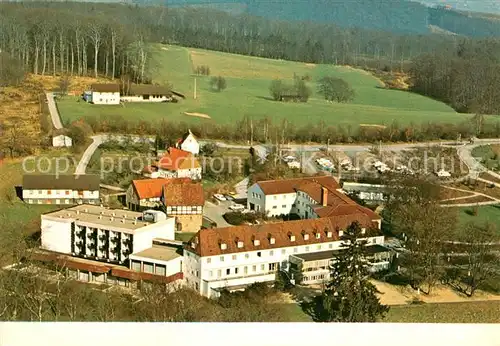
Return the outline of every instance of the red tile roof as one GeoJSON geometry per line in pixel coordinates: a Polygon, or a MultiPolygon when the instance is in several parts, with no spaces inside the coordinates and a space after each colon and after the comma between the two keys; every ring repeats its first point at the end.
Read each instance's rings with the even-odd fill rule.
{"type": "Polygon", "coordinates": [[[187,250],[195,253],[201,256],[210,256],[269,249],[298,246],[312,244],[317,244],[339,240],[339,231],[344,230],[355,221],[359,222],[361,226],[367,228],[378,229],[378,225],[373,222],[367,215],[362,214],[348,215],[315,219],[308,219],[266,224],[255,226],[239,226],[222,228],[206,229],[200,230],[190,241],[186,247],[187,250]],[[224,250],[220,249],[223,242],[228,247],[224,250]],[[254,245],[254,240],[259,240],[260,244],[258,246],[254,245]],[[327,232],[332,232],[332,236],[328,239],[327,232]],[[243,242],[243,247],[238,247],[238,242],[243,242]],[[291,241],[290,236],[295,236],[295,241],[291,241]],[[320,233],[320,238],[316,239],[316,233],[320,233]],[[308,234],[309,238],[306,240],[303,234],[308,234]],[[274,238],[274,244],[271,244],[270,238],[274,238]]]}
{"type": "Polygon", "coordinates": [[[290,193],[294,193],[298,186],[307,182],[314,182],[321,185],[325,187],[329,190],[335,190],[340,188],[340,186],[334,178],[330,176],[315,176],[313,177],[307,177],[292,179],[277,180],[259,181],[257,183],[265,194],[268,195],[290,193]]]}
{"type": "Polygon", "coordinates": [[[167,170],[175,171],[181,169],[192,169],[201,167],[198,161],[192,153],[179,149],[171,147],[157,163],[157,166],[162,169],[167,170]]]}
{"type": "Polygon", "coordinates": [[[140,199],[157,198],[161,197],[162,191],[163,186],[169,184],[181,184],[190,183],[193,181],[189,178],[159,178],[157,179],[147,179],[133,180],[132,183],[137,194],[140,199]]]}
{"type": "Polygon", "coordinates": [[[164,186],[163,191],[163,203],[167,206],[204,206],[204,194],[202,186],[200,183],[189,183],[187,184],[169,184],[164,186]]]}

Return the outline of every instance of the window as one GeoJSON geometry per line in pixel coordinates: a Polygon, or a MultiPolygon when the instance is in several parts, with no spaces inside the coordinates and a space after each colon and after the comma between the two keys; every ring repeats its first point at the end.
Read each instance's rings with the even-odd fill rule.
{"type": "Polygon", "coordinates": [[[248,259],[249,258],[249,254],[247,252],[245,255],[245,259],[248,259]]]}
{"type": "Polygon", "coordinates": [[[259,251],[258,253],[257,251],[257,256],[260,257],[261,257],[262,253],[259,251]]]}
{"type": "Polygon", "coordinates": [[[332,237],[332,232],[330,231],[327,232],[327,237],[330,238],[332,237]]]}
{"type": "Polygon", "coordinates": [[[235,274],[238,274],[238,269],[240,268],[235,268],[235,274]]]}
{"type": "Polygon", "coordinates": [[[209,264],[211,263],[211,258],[207,258],[206,263],[209,264]]]}
{"type": "Polygon", "coordinates": [[[221,270],[218,270],[217,273],[217,277],[220,278],[221,276],[221,270]]]}
{"type": "Polygon", "coordinates": [[[321,245],[317,245],[317,249],[320,250],[321,250],[322,246],[321,245]]]}
{"type": "Polygon", "coordinates": [[[238,241],[237,246],[239,247],[237,248],[242,248],[243,246],[243,242],[242,241],[238,241]]]}
{"type": "Polygon", "coordinates": [[[232,260],[237,260],[237,255],[232,255],[232,260]]]}
{"type": "Polygon", "coordinates": [[[283,199],[286,199],[286,195],[283,195],[283,199]]]}
{"type": "Polygon", "coordinates": [[[256,272],[256,265],[253,265],[252,267],[252,271],[255,272],[256,272]]]}
{"type": "Polygon", "coordinates": [[[274,255],[274,251],[272,249],[269,253],[270,256],[273,256],[274,255]]]}
{"type": "Polygon", "coordinates": [[[38,190],[38,194],[42,194],[42,190],[38,190]]]}
{"type": "Polygon", "coordinates": [[[213,271],[209,271],[209,277],[212,277],[213,275],[213,271]]]}
{"type": "Polygon", "coordinates": [[[227,249],[227,245],[228,244],[222,243],[220,245],[221,250],[223,250],[227,249]]]}
{"type": "Polygon", "coordinates": [[[293,251],[295,253],[299,252],[298,251],[298,248],[294,248],[293,251]]]}
{"type": "Polygon", "coordinates": [[[316,234],[316,239],[320,239],[321,236],[319,232],[317,233],[316,234]]]}
{"type": "Polygon", "coordinates": [[[295,241],[295,236],[293,235],[290,236],[290,241],[293,242],[295,241]]]}
{"type": "Polygon", "coordinates": [[[277,196],[274,196],[273,199],[276,200],[277,200],[277,196]]]}
{"type": "Polygon", "coordinates": [[[276,238],[272,237],[270,239],[270,244],[275,244],[275,239],[276,238]]]}
{"type": "Polygon", "coordinates": [[[277,206],[273,206],[272,209],[277,209],[277,206]]]}
{"type": "Polygon", "coordinates": [[[278,263],[269,263],[269,271],[276,271],[278,268],[278,263]]]}
{"type": "Polygon", "coordinates": [[[260,244],[260,240],[254,240],[254,246],[259,246],[260,244]]]}
{"type": "Polygon", "coordinates": [[[220,256],[220,261],[223,262],[224,262],[224,256],[220,256]]]}
{"type": "Polygon", "coordinates": [[[333,248],[333,244],[329,244],[328,248],[329,246],[329,249],[332,249],[333,248]]]}
{"type": "Polygon", "coordinates": [[[308,234],[304,234],[304,240],[308,240],[309,239],[309,235],[308,234]]]}
{"type": "Polygon", "coordinates": [[[282,208],[286,208],[287,206],[286,205],[282,205],[282,208]]]}
{"type": "Polygon", "coordinates": [[[244,268],[244,274],[247,274],[248,272],[248,268],[246,265],[244,268]]]}
{"type": "Polygon", "coordinates": [[[282,255],[286,254],[286,249],[282,249],[281,252],[281,254],[284,254],[282,255]]]}
{"type": "Polygon", "coordinates": [[[230,268],[227,268],[226,271],[226,275],[230,275],[230,268]]]}
{"type": "Polygon", "coordinates": [[[48,195],[51,195],[52,193],[51,189],[50,191],[49,189],[47,192],[48,195]]]}
{"type": "Polygon", "coordinates": [[[261,271],[264,271],[265,269],[265,264],[261,264],[261,271]]]}
{"type": "Polygon", "coordinates": [[[306,246],[305,249],[306,252],[310,251],[309,250],[309,246],[306,246]]]}

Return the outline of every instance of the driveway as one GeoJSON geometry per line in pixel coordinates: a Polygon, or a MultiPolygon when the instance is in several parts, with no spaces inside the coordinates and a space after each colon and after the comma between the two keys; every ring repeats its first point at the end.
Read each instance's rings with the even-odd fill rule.
{"type": "Polygon", "coordinates": [[[58,129],[62,129],[63,127],[57,107],[54,98],[54,93],[50,92],[46,92],[46,96],[49,110],[54,128],[58,129]]]}
{"type": "Polygon", "coordinates": [[[209,201],[205,201],[204,210],[203,215],[217,224],[217,227],[230,227],[231,225],[226,222],[222,216],[229,211],[228,207],[233,203],[229,201],[221,201],[219,205],[216,204],[209,201]]]}

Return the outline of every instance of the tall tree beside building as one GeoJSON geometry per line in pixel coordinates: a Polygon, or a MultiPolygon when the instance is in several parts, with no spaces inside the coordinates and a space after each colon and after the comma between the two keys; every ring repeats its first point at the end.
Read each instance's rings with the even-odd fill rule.
{"type": "Polygon", "coordinates": [[[346,229],[342,238],[343,242],[341,247],[342,251],[334,263],[332,270],[332,279],[327,285],[323,298],[324,317],[327,321],[336,322],[374,322],[381,318],[388,311],[388,307],[380,303],[379,299],[376,295],[377,289],[369,280],[368,264],[366,260],[366,241],[358,239],[363,237],[361,227],[356,221],[346,229]]]}

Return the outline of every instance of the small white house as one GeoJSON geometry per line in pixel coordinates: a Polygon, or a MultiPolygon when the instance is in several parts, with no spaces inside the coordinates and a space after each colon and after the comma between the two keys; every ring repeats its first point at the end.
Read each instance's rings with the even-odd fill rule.
{"type": "Polygon", "coordinates": [[[87,96],[86,100],[94,104],[106,105],[116,105],[120,104],[120,86],[117,84],[91,84],[90,98],[87,96]]]}
{"type": "Polygon", "coordinates": [[[199,153],[200,146],[196,138],[193,134],[189,128],[188,131],[182,138],[178,140],[177,144],[177,148],[191,153],[194,155],[198,155],[199,153]]]}
{"type": "Polygon", "coordinates": [[[63,135],[53,136],[52,141],[53,147],[71,147],[72,145],[72,140],[70,137],[63,135]]]}

